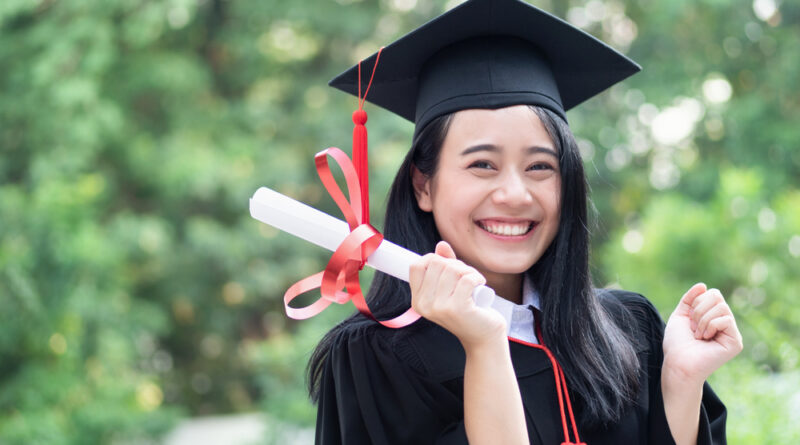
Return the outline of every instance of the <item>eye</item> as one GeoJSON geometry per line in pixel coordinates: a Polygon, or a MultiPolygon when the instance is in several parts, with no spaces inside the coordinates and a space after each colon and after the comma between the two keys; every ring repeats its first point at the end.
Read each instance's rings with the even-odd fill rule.
{"type": "Polygon", "coordinates": [[[540,163],[536,163],[529,167],[529,170],[537,171],[550,170],[555,170],[553,166],[551,164],[544,162],[538,162],[540,163]]]}
{"type": "Polygon", "coordinates": [[[494,167],[487,161],[480,160],[472,163],[468,166],[468,168],[487,169],[491,169],[494,167]]]}

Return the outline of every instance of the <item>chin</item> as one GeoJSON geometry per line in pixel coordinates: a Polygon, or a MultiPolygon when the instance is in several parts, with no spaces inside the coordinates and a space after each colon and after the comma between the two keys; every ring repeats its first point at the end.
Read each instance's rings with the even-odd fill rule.
{"type": "Polygon", "coordinates": [[[521,261],[514,260],[508,259],[510,260],[500,261],[484,262],[485,271],[497,274],[518,274],[526,272],[536,262],[531,260],[521,261]]]}

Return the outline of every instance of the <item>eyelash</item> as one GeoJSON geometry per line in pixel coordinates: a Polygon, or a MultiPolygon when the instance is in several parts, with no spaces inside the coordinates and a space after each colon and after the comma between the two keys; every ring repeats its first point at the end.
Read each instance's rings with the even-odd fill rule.
{"type": "MultiPolygon", "coordinates": [[[[552,170],[554,169],[550,164],[546,163],[536,163],[529,168],[529,170],[552,170]],[[542,169],[535,167],[545,167],[542,169]]],[[[483,169],[492,165],[486,161],[476,161],[470,164],[468,168],[479,168],[483,169]],[[486,167],[480,167],[485,165],[486,167]]]]}

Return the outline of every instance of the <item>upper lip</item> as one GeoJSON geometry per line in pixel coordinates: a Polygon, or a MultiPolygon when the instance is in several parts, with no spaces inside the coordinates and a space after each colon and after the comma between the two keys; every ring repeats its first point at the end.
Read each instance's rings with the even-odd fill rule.
{"type": "Polygon", "coordinates": [[[476,222],[486,223],[493,222],[497,223],[514,224],[528,224],[537,222],[533,219],[523,218],[498,217],[497,217],[489,217],[485,218],[481,218],[476,220],[476,222]]]}

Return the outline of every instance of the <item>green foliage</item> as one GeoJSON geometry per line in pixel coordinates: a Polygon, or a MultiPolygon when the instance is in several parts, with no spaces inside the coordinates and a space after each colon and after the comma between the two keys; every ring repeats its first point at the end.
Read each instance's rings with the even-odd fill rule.
{"type": "MultiPolygon", "coordinates": [[[[0,236],[0,441],[4,444],[99,444],[156,440],[182,416],[261,409],[292,424],[311,426],[315,415],[303,389],[304,365],[318,338],[352,308],[336,308],[311,321],[292,323],[282,313],[281,296],[289,284],[324,267],[325,253],[250,219],[246,201],[258,186],[266,185],[336,215],[338,211],[321,189],[313,169],[312,154],[332,144],[348,150],[355,100],[326,88],[325,82],[360,58],[444,9],[446,1],[392,1],[61,0],[0,1],[0,236]]],[[[644,72],[570,112],[570,124],[580,139],[598,213],[594,241],[595,277],[599,284],[612,283],[649,295],[666,316],[685,289],[698,280],[719,288],[729,297],[745,336],[746,352],[714,376],[713,383],[729,406],[731,443],[783,443],[797,441],[797,383],[800,316],[795,301],[800,265],[800,150],[800,98],[800,42],[798,6],[784,1],[773,14],[757,16],[753,1],[576,1],[536,3],[574,21],[643,64],[644,72]]],[[[380,228],[384,195],[410,142],[411,124],[368,105],[373,219],[380,228]]]]}
{"type": "Polygon", "coordinates": [[[777,373],[766,372],[762,369],[757,369],[747,357],[733,359],[734,360],[716,372],[710,380],[721,399],[725,402],[728,409],[728,420],[727,424],[728,438],[731,443],[750,444],[760,443],[771,444],[798,443],[800,439],[800,430],[796,426],[799,419],[797,414],[800,401],[797,390],[800,385],[800,374],[796,371],[777,373]]]}

